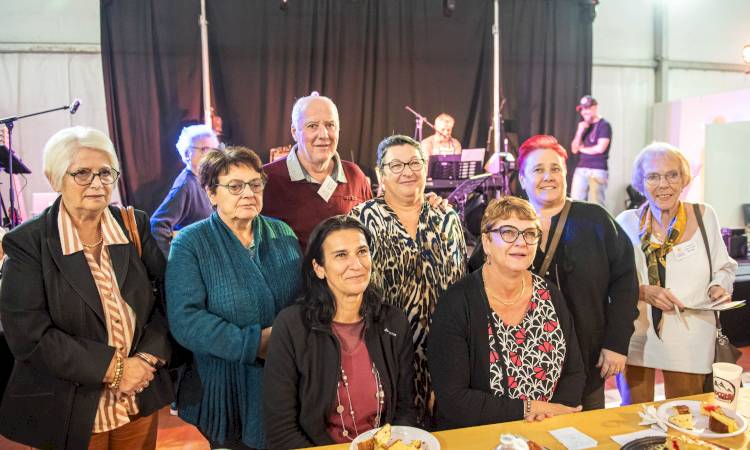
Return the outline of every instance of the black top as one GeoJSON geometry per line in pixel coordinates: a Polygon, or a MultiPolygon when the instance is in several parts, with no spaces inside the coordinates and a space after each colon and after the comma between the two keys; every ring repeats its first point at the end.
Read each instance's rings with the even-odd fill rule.
{"type": "MultiPolygon", "coordinates": [[[[602,386],[604,382],[596,366],[602,347],[627,356],[630,339],[634,331],[633,321],[637,318],[638,282],[632,243],[623,229],[605,209],[596,204],[573,200],[567,221],[548,272],[541,275],[555,283],[564,294],[569,309],[573,317],[585,369],[588,375],[584,395],[602,386]]],[[[479,244],[469,263],[470,270],[475,270],[483,264],[484,252],[479,244]]],[[[538,271],[544,257],[544,252],[540,247],[531,270],[538,271]]],[[[559,220],[559,214],[552,218],[549,236],[553,236],[559,220]]]]}
{"type": "Polygon", "coordinates": [[[609,152],[611,146],[612,132],[610,123],[601,117],[600,120],[589,126],[582,138],[581,146],[586,147],[591,147],[596,145],[599,139],[606,138],[610,140],[604,152],[600,154],[592,155],[580,153],[577,167],[607,170],[608,168],[607,164],[609,152]]]}
{"type": "MultiPolygon", "coordinates": [[[[446,429],[481,425],[522,419],[524,415],[523,400],[493,395],[490,385],[489,345],[487,316],[489,307],[482,279],[481,270],[477,270],[450,287],[441,297],[433,317],[433,322],[428,344],[428,358],[430,371],[436,395],[436,418],[439,428],[446,429]]],[[[565,361],[559,381],[550,401],[577,407],[581,402],[581,397],[585,376],[572,319],[558,288],[551,283],[547,283],[556,313],[567,344],[565,361]]]]}
{"type": "MultiPolygon", "coordinates": [[[[274,322],[264,372],[263,397],[264,419],[268,449],[285,449],[334,444],[326,429],[327,419],[334,410],[340,366],[340,344],[329,326],[311,326],[305,318],[303,306],[295,305],[282,310],[274,322]]],[[[414,425],[417,420],[413,404],[413,362],[414,352],[410,327],[403,312],[394,306],[383,304],[379,321],[374,322],[366,317],[365,332],[365,341],[370,357],[380,373],[385,397],[385,404],[381,424],[414,425]]]]}

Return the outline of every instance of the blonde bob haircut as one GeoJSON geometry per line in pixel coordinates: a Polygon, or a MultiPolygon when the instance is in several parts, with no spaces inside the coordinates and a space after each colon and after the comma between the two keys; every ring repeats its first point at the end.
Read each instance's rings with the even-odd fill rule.
{"type": "Polygon", "coordinates": [[[82,148],[87,148],[100,151],[108,156],[110,168],[120,171],[119,161],[112,142],[103,132],[93,128],[81,126],[77,126],[63,129],[54,134],[46,143],[43,152],[43,171],[53,189],[57,192],[61,191],[63,178],[67,172],[77,152],[82,148]]]}
{"type": "Polygon", "coordinates": [[[527,200],[512,196],[507,196],[499,199],[494,199],[488,204],[481,221],[481,227],[482,233],[486,233],[491,230],[496,223],[501,220],[507,220],[513,217],[522,220],[527,220],[535,222],[536,226],[540,227],[538,216],[532,205],[527,200]]]}
{"type": "Polygon", "coordinates": [[[645,194],[644,176],[645,178],[644,168],[645,162],[656,157],[664,157],[672,160],[678,162],[680,175],[684,186],[688,185],[692,179],[689,162],[682,151],[676,147],[668,143],[662,142],[653,142],[642,150],[635,159],[633,166],[633,171],[631,183],[640,193],[645,194]]]}

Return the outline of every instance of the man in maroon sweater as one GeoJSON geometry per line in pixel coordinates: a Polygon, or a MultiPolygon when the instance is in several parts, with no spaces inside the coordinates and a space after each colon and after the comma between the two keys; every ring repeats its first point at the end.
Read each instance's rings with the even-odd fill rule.
{"type": "Polygon", "coordinates": [[[286,222],[296,234],[304,250],[311,231],[321,221],[334,215],[348,214],[354,206],[372,198],[371,188],[365,176],[356,164],[342,160],[337,152],[340,124],[337,108],[330,98],[314,94],[298,99],[292,110],[291,132],[296,144],[286,158],[275,161],[264,166],[268,179],[264,192],[264,202],[263,214],[286,222]]]}

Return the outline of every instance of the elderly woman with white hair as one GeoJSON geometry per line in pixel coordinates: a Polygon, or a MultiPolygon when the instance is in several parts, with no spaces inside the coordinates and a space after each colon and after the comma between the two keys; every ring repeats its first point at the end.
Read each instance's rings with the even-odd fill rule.
{"type": "Polygon", "coordinates": [[[15,364],[0,410],[0,433],[13,440],[39,448],[94,449],[155,449],[158,410],[173,400],[171,382],[164,366],[171,354],[163,311],[153,292],[153,284],[163,278],[165,261],[150,233],[146,214],[137,210],[135,217],[142,250],[141,256],[131,241],[120,212],[109,205],[113,187],[119,176],[119,163],[111,141],[104,133],[88,127],[73,127],[60,130],[46,143],[43,159],[45,176],[60,197],[39,216],[22,224],[6,235],[2,244],[7,255],[0,297],[0,314],[8,343],[15,359],[15,364]]]}
{"type": "Polygon", "coordinates": [[[689,204],[681,200],[681,195],[691,180],[689,163],[680,150],[666,143],[653,143],[642,150],[635,160],[632,181],[633,186],[645,196],[647,201],[640,209],[624,211],[617,218],[633,243],[639,282],[638,317],[635,322],[635,331],[630,341],[627,363],[620,389],[625,400],[634,403],[653,401],[655,368],[663,371],[666,399],[702,393],[706,375],[712,372],[717,317],[712,311],[693,309],[728,300],[732,288],[737,264],[729,256],[723,242],[716,213],[708,204],[689,204]]]}

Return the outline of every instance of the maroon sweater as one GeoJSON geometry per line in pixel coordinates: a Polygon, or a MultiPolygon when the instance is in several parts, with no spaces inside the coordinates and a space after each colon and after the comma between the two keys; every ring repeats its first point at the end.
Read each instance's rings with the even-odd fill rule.
{"type": "Polygon", "coordinates": [[[292,182],[290,178],[285,158],[264,165],[263,169],[268,177],[264,192],[263,209],[262,213],[267,216],[273,217],[281,220],[289,225],[298,237],[302,249],[305,250],[312,229],[321,221],[335,215],[348,214],[354,206],[372,198],[371,189],[364,174],[355,163],[341,160],[347,183],[339,183],[328,202],[317,194],[320,185],[303,180],[292,182]]]}

